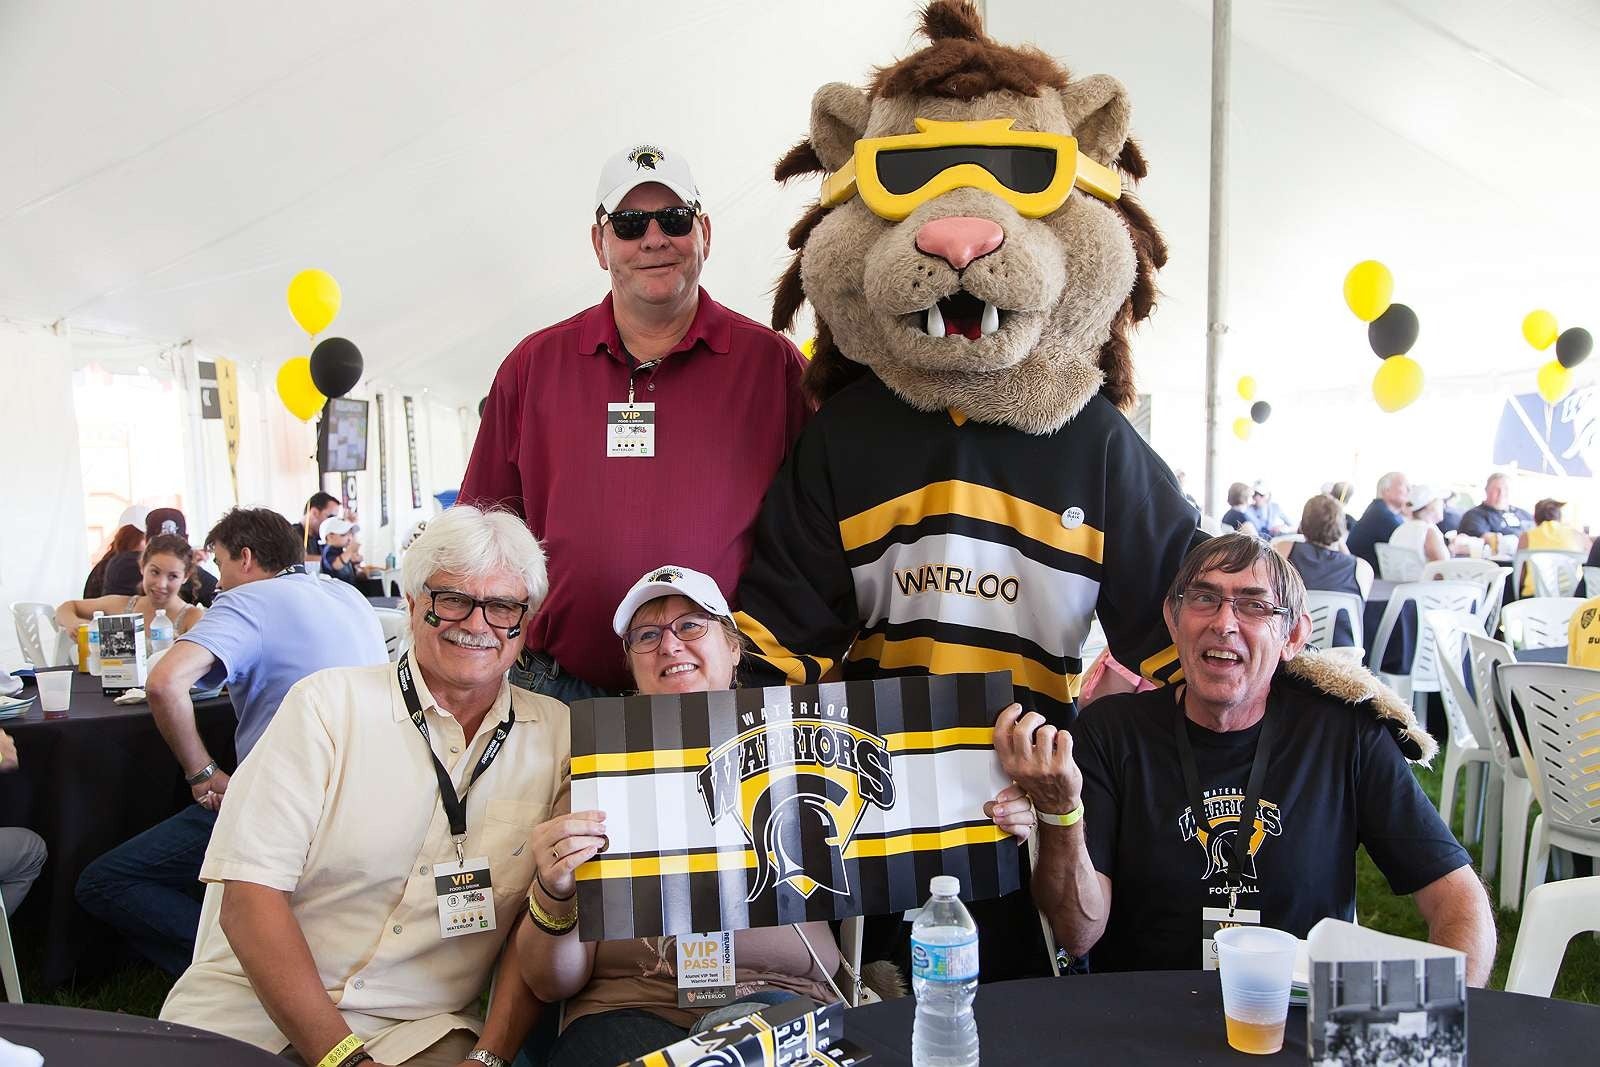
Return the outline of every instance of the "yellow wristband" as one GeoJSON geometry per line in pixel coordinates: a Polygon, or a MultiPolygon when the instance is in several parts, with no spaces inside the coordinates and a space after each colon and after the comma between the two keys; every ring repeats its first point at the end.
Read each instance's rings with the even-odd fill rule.
{"type": "Polygon", "coordinates": [[[364,1041],[352,1032],[332,1048],[318,1062],[317,1067],[336,1067],[357,1050],[364,1047],[364,1041]]]}
{"type": "Polygon", "coordinates": [[[576,925],[578,916],[576,905],[571,913],[563,917],[556,917],[545,911],[537,901],[535,893],[530,892],[528,896],[528,908],[535,925],[545,932],[553,936],[559,936],[568,932],[576,925]]]}
{"type": "Polygon", "coordinates": [[[1061,827],[1069,827],[1076,824],[1082,819],[1084,812],[1084,804],[1080,801],[1079,805],[1072,811],[1065,814],[1055,814],[1036,809],[1036,814],[1039,820],[1048,824],[1061,827]]]}

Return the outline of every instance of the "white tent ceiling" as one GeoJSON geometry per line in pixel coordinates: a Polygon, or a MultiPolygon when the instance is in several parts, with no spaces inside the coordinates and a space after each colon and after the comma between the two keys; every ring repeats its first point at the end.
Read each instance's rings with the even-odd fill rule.
{"type": "MultiPolygon", "coordinates": [[[[470,403],[518,338],[599,298],[606,282],[587,246],[593,179],[604,155],[640,138],[672,145],[692,159],[716,225],[706,287],[735,308],[763,320],[784,253],[782,236],[815,187],[776,188],[770,165],[804,130],[811,91],[825,80],[852,80],[913,46],[910,0],[548,3],[306,2],[245,6],[187,0],[142,4],[2,0],[0,13],[0,241],[0,316],[106,329],[155,340],[193,339],[210,350],[271,363],[306,350],[282,300],[293,272],[317,265],[341,279],[346,306],[333,330],[363,347],[370,379],[431,387],[470,403]]],[[[1435,377],[1538,365],[1516,330],[1523,312],[1540,305],[1600,333],[1600,212],[1593,200],[1600,159],[1600,11],[1588,0],[1236,0],[1229,374],[1254,373],[1280,397],[1299,387],[1365,383],[1375,368],[1360,325],[1340,303],[1342,273],[1359,258],[1383,258],[1424,325],[1416,355],[1435,377]]],[[[1120,0],[1116,5],[988,0],[991,30],[1003,40],[1033,40],[1080,73],[1110,72],[1126,82],[1152,173],[1140,193],[1174,245],[1164,304],[1137,350],[1146,383],[1198,390],[1203,362],[1210,5],[1202,0],[1120,0]]]]}

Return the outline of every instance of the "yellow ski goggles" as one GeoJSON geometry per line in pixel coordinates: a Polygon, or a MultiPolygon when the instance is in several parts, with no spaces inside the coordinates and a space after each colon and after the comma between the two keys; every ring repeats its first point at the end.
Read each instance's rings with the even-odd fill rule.
{"type": "Polygon", "coordinates": [[[903,220],[924,202],[957,188],[970,187],[987,191],[1010,203],[1022,216],[1040,218],[1060,208],[1075,187],[1108,202],[1120,198],[1120,175],[1078,151],[1076,138],[1051,132],[1013,131],[1011,118],[958,122],[933,120],[916,117],[917,133],[857,140],[852,159],[824,180],[820,203],[830,208],[859,194],[872,213],[891,221],[903,220]]]}

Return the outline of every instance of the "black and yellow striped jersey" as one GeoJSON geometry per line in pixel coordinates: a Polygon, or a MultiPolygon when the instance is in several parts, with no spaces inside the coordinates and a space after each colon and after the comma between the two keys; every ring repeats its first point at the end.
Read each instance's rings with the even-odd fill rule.
{"type": "Polygon", "coordinates": [[[1161,614],[1162,599],[1188,548],[1199,539],[1196,510],[1183,496],[1167,466],[1109,402],[1097,395],[1061,431],[1041,436],[964,419],[956,412],[919,413],[870,374],[831,398],[799,438],[763,503],[752,560],[738,588],[738,626],[757,646],[750,678],[763,684],[812,684],[841,663],[844,679],[1010,669],[1019,700],[1058,724],[1070,721],[1084,641],[1097,612],[1115,658],[1157,682],[1175,681],[1181,672],[1161,614]]]}

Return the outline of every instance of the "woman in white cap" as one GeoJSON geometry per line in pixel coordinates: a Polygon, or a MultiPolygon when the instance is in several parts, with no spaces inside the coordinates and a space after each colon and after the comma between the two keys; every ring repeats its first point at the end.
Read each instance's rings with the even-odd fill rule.
{"type": "MultiPolygon", "coordinates": [[[[550,1067],[619,1063],[683,1039],[713,1008],[679,1006],[674,936],[582,944],[575,925],[559,935],[529,920],[520,924],[516,939],[525,981],[547,1003],[566,1000],[561,1033],[548,1059],[550,1067]]],[[[626,594],[613,619],[635,685],[644,696],[731,688],[744,645],[722,592],[708,575],[683,567],[662,565],[646,573],[626,594]]],[[[794,996],[805,996],[825,1004],[838,998],[833,976],[840,966],[840,954],[827,922],[737,931],[733,939],[740,1015],[794,996]]],[[[553,818],[533,831],[529,845],[542,856],[532,894],[540,912],[563,920],[575,909],[575,869],[605,847],[605,812],[569,812],[570,798],[563,788],[553,818]]]]}
{"type": "Polygon", "coordinates": [[[1450,558],[1450,551],[1437,524],[1443,517],[1443,497],[1426,484],[1414,483],[1410,486],[1407,502],[1407,518],[1394,530],[1389,539],[1389,544],[1418,552],[1426,563],[1450,558]]]}

